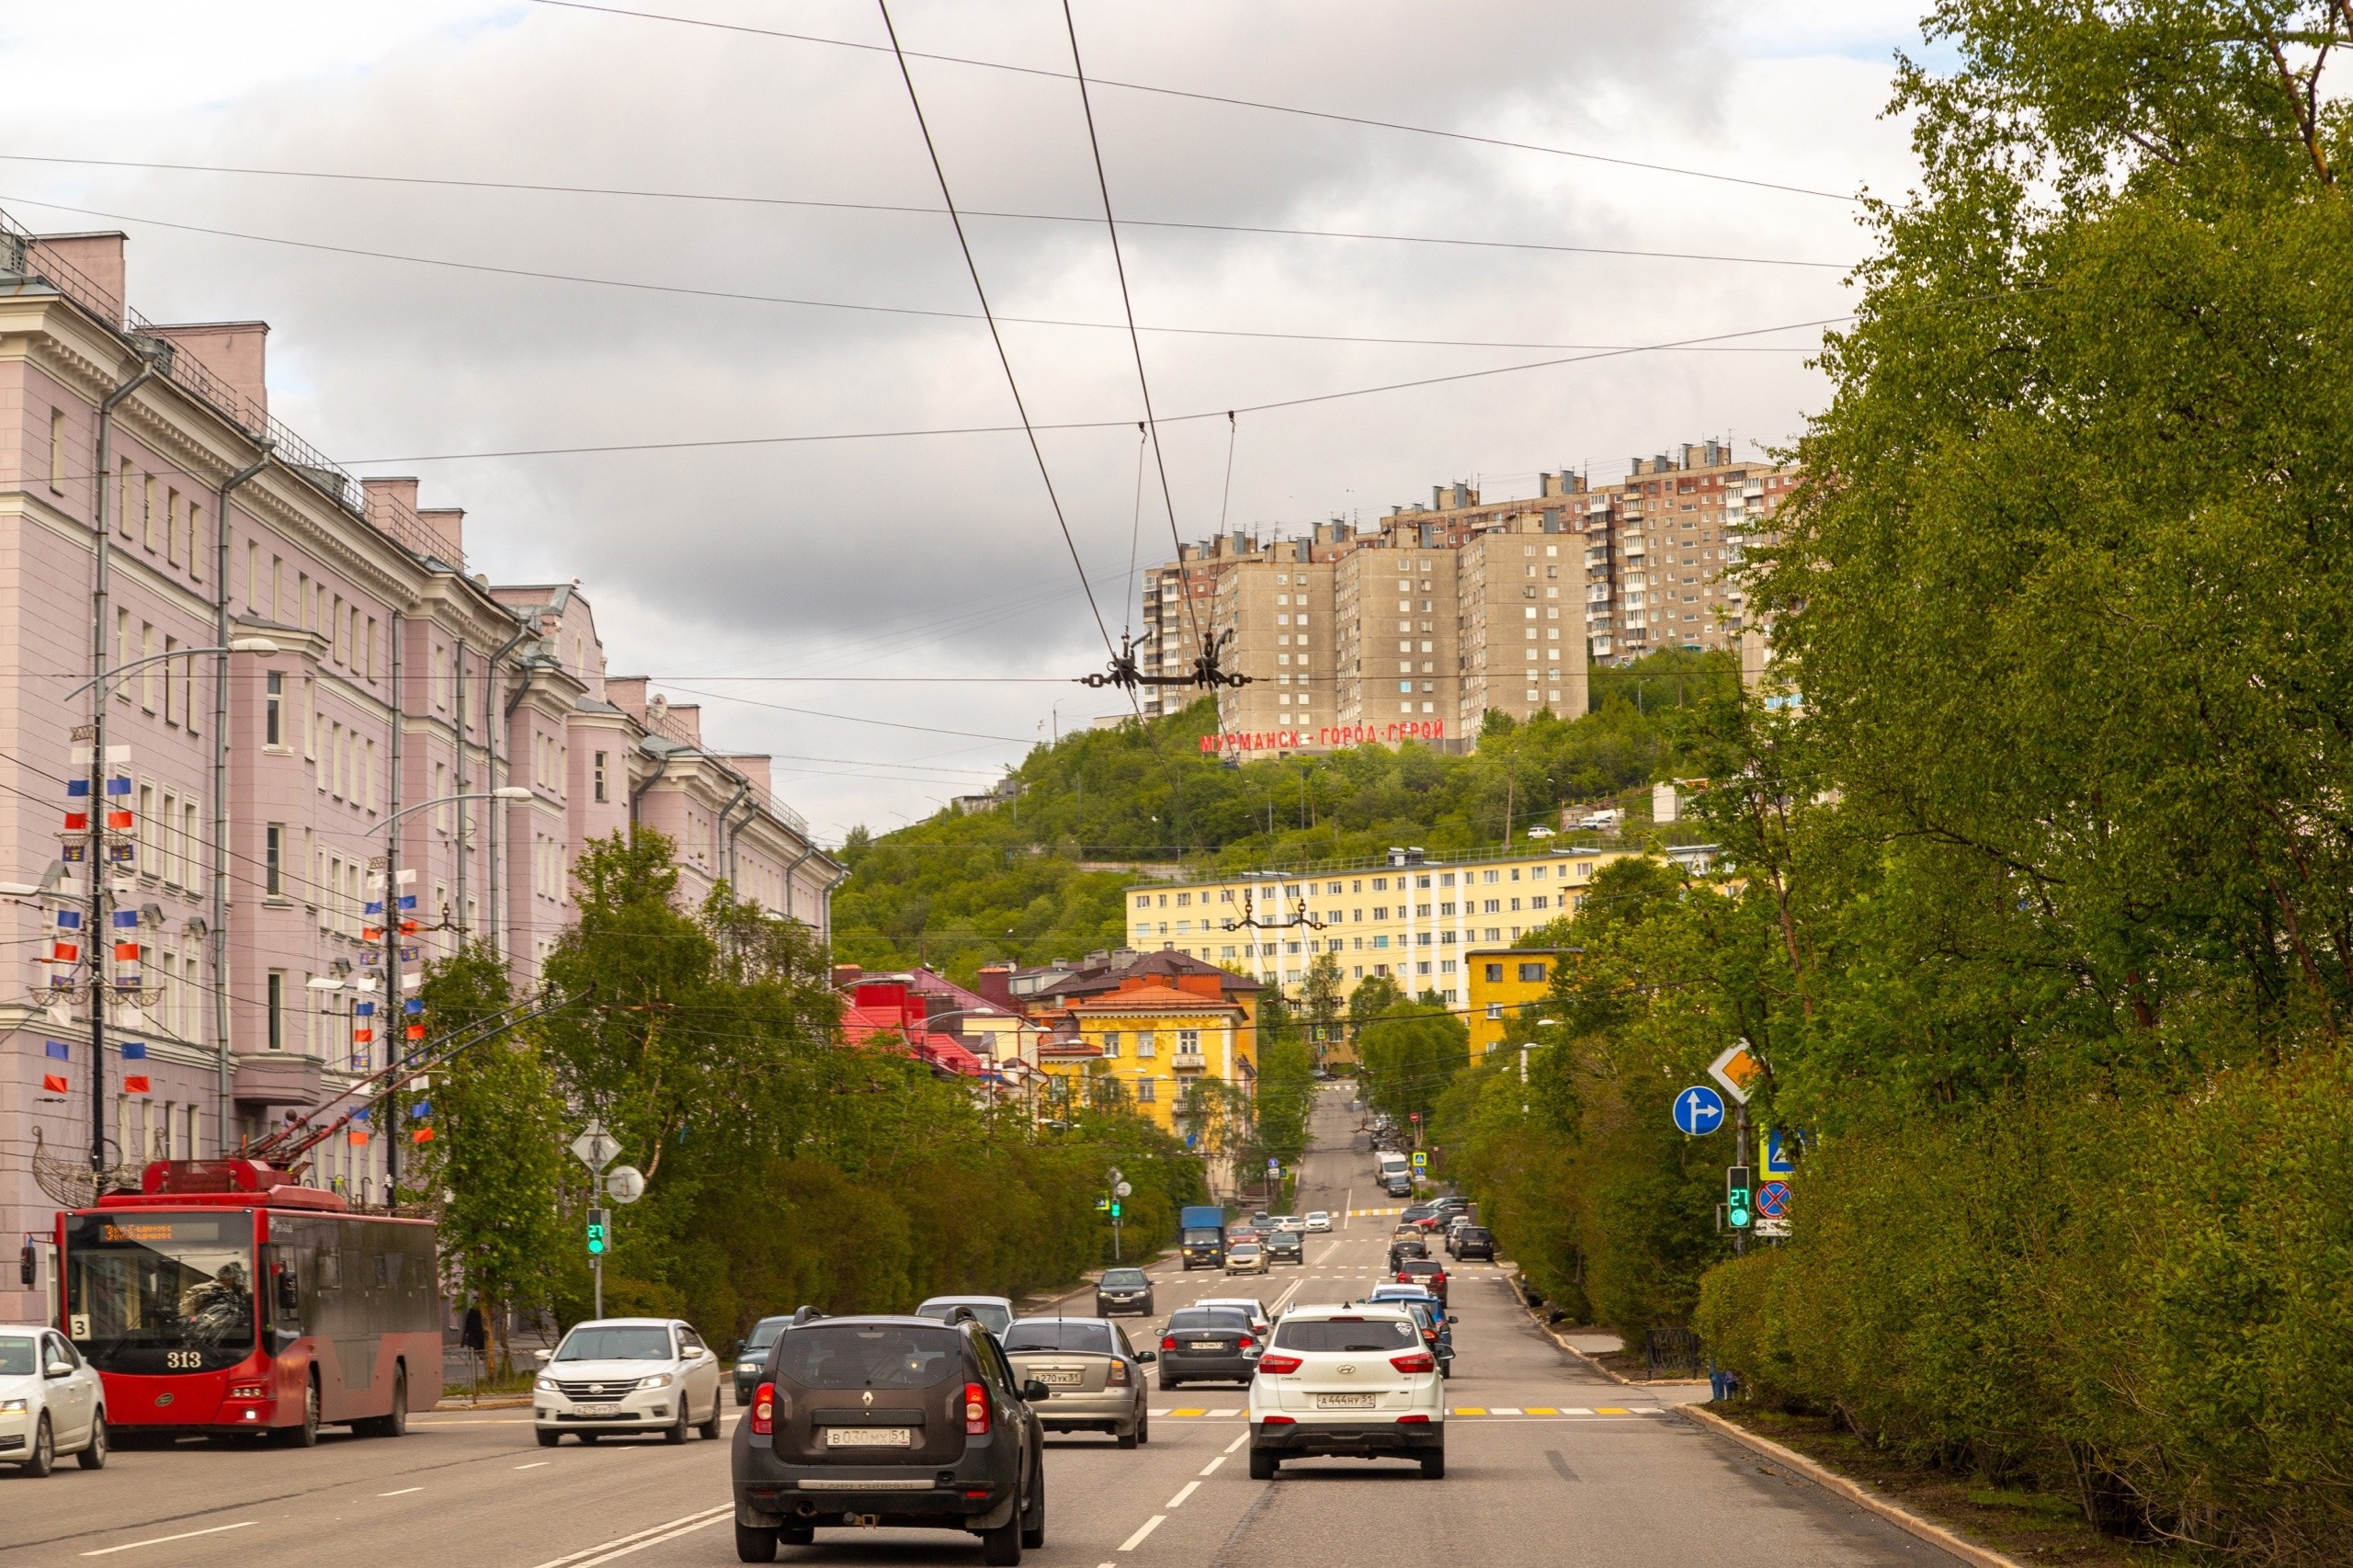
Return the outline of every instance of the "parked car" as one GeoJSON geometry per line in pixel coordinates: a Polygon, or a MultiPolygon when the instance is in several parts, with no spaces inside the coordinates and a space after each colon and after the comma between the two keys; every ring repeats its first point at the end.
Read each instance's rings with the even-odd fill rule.
{"type": "Polygon", "coordinates": [[[1264,1246],[1268,1264],[1281,1262],[1304,1267],[1303,1232],[1279,1229],[1267,1237],[1264,1246]]]}
{"type": "Polygon", "coordinates": [[[1495,1256],[1495,1244],[1492,1232],[1484,1227],[1473,1224],[1462,1227],[1449,1239],[1449,1250],[1458,1260],[1478,1258],[1492,1262],[1495,1256]]]}
{"type": "Polygon", "coordinates": [[[0,1324],[0,1463],[14,1462],[26,1476],[49,1476],[58,1457],[71,1452],[82,1468],[94,1471],[106,1465],[108,1449],[105,1392],[99,1373],[62,1335],[41,1326],[0,1324]]]}
{"type": "Polygon", "coordinates": [[[1143,1269],[1130,1267],[1107,1269],[1098,1281],[1097,1295],[1097,1313],[1107,1317],[1117,1312],[1136,1312],[1149,1315],[1154,1312],[1154,1299],[1151,1280],[1143,1269]]]}
{"type": "Polygon", "coordinates": [[[718,1359],[690,1325],[678,1319],[612,1318],[575,1324],[555,1348],[538,1352],[544,1364],[533,1385],[534,1423],[539,1445],[553,1448],[566,1431],[591,1444],[607,1435],[658,1433],[672,1444],[685,1441],[690,1427],[710,1440],[721,1437],[721,1378],[718,1359]]]}
{"type": "Polygon", "coordinates": [[[1269,1266],[1267,1252],[1258,1242],[1246,1242],[1228,1246],[1224,1272],[1230,1275],[1243,1273],[1267,1273],[1269,1266]]]}
{"type": "Polygon", "coordinates": [[[1308,1213],[1304,1218],[1303,1229],[1310,1233],[1328,1233],[1332,1228],[1331,1217],[1328,1211],[1315,1210],[1308,1213]]]}
{"type": "Polygon", "coordinates": [[[1006,1568],[1046,1541],[1043,1426],[1031,1403],[1047,1401],[1047,1385],[1018,1376],[995,1335],[976,1320],[908,1316],[821,1317],[810,1313],[780,1333],[770,1356],[770,1373],[738,1427],[731,1450],[737,1557],[748,1562],[773,1562],[779,1543],[811,1544],[816,1528],[865,1525],[965,1530],[981,1536],[987,1563],[1006,1568]]]}
{"type": "Polygon", "coordinates": [[[1158,1387],[1169,1391],[1191,1381],[1246,1381],[1254,1375],[1263,1343],[1244,1311],[1231,1307],[1188,1307],[1173,1313],[1164,1328],[1158,1349],[1158,1387]]]}
{"type": "Polygon", "coordinates": [[[1156,1359],[1154,1350],[1136,1351],[1122,1329],[1102,1317],[1037,1317],[1017,1319],[1000,1339],[1018,1379],[1044,1385],[1046,1398],[1029,1401],[1046,1432],[1102,1431],[1114,1436],[1120,1448],[1131,1449],[1150,1440],[1144,1366],[1156,1359]]]}
{"type": "Polygon", "coordinates": [[[1415,1458],[1426,1478],[1443,1477],[1445,1403],[1436,1358],[1426,1346],[1410,1313],[1400,1308],[1335,1306],[1301,1309],[1285,1315],[1260,1363],[1249,1396],[1251,1478],[1271,1480],[1286,1458],[1336,1456],[1415,1458]]]}
{"type": "Polygon", "coordinates": [[[734,1402],[739,1407],[749,1405],[754,1391],[764,1375],[767,1354],[778,1333],[793,1320],[789,1316],[773,1316],[759,1320],[744,1341],[736,1347],[733,1376],[734,1402]]]}
{"type": "Polygon", "coordinates": [[[1193,1306],[1205,1308],[1215,1307],[1233,1309],[1244,1312],[1262,1345],[1269,1334],[1272,1324],[1272,1314],[1262,1301],[1254,1298],[1203,1298],[1194,1302],[1193,1306]]]}
{"type": "Polygon", "coordinates": [[[1436,1302],[1426,1300],[1409,1300],[1400,1302],[1413,1314],[1427,1346],[1437,1358],[1441,1377],[1450,1378],[1455,1355],[1451,1334],[1452,1319],[1436,1302]]]}
{"type": "Polygon", "coordinates": [[[1449,1292],[1449,1278],[1442,1264],[1436,1259],[1426,1257],[1401,1259],[1396,1271],[1396,1283],[1418,1283],[1430,1290],[1442,1306],[1447,1302],[1449,1292]]]}
{"type": "Polygon", "coordinates": [[[1459,1195],[1445,1195],[1431,1200],[1430,1206],[1433,1210],[1442,1215],[1449,1215],[1469,1212],[1472,1206],[1469,1199],[1459,1195]]]}
{"type": "Polygon", "coordinates": [[[958,1307],[968,1308],[991,1333],[1002,1335],[1017,1316],[1017,1310],[1011,1299],[1002,1296],[954,1295],[929,1298],[917,1305],[916,1315],[947,1322],[958,1307]]]}

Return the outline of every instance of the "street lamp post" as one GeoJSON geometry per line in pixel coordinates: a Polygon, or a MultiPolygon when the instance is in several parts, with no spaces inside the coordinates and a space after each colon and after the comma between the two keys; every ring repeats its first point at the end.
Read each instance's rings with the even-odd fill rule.
{"type": "MultiPolygon", "coordinates": [[[[279,645],[267,638],[233,639],[219,646],[151,655],[106,670],[66,694],[67,702],[85,690],[93,691],[93,717],[85,731],[90,743],[87,779],[82,781],[87,795],[85,834],[82,849],[90,878],[83,946],[86,950],[91,1057],[91,1141],[89,1156],[96,1192],[105,1175],[105,1057],[109,955],[119,960],[122,949],[113,940],[108,835],[118,813],[126,830],[119,858],[135,862],[137,832],[128,802],[130,778],[121,779],[126,804],[120,814],[108,810],[109,778],[106,728],[108,703],[115,680],[139,669],[175,659],[236,653],[276,653],[279,645]]],[[[132,973],[112,975],[113,986],[133,1001],[144,1001],[143,976],[137,971],[139,943],[128,943],[132,973]]],[[[52,973],[51,989],[71,994],[72,982],[60,983],[52,973]]],[[[214,1042],[225,1053],[226,1040],[214,1042]]]]}
{"type": "MultiPolygon", "coordinates": [[[[386,1065],[392,1067],[405,1066],[408,1054],[407,1017],[403,978],[401,946],[404,926],[397,835],[388,831],[403,818],[426,809],[472,800],[529,801],[534,793],[529,787],[510,786],[482,791],[470,791],[427,800],[392,812],[370,831],[387,833],[381,918],[385,975],[384,991],[392,1015],[385,1028],[389,1051],[397,1053],[386,1065]]],[[[395,1073],[386,1095],[384,1126],[387,1174],[386,1211],[396,1212],[399,1162],[400,1097],[408,1089],[408,1081],[395,1073]]]]}

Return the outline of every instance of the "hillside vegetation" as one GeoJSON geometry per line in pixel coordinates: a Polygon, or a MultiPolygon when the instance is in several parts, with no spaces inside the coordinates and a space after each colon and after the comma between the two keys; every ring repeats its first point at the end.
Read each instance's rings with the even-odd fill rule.
{"type": "Polygon", "coordinates": [[[990,960],[1040,961],[1121,945],[1125,931],[1119,893],[1141,867],[1182,864],[1199,873],[1377,855],[1392,844],[1414,844],[1445,856],[1473,852],[1556,820],[1562,804],[1604,800],[1677,769],[1682,722],[1702,699],[1737,689],[1736,673],[1727,659],[1677,651],[1655,654],[1629,670],[1594,671],[1595,710],[1568,720],[1542,714],[1521,726],[1494,715],[1472,756],[1449,756],[1419,744],[1364,746],[1321,756],[1231,763],[1202,754],[1199,741],[1216,725],[1211,701],[1150,722],[1079,733],[1035,749],[1013,772],[1022,794],[992,812],[966,816],[949,811],[880,837],[854,829],[842,852],[853,873],[833,902],[837,957],[878,969],[924,961],[962,977],[990,960]]]}

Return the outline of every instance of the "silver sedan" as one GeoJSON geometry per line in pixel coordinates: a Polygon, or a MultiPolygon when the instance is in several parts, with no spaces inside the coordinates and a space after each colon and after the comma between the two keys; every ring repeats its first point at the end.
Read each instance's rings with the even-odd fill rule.
{"type": "Polygon", "coordinates": [[[1154,1352],[1134,1350],[1121,1327],[1101,1317],[1037,1317],[1016,1320],[1002,1335],[1002,1344],[1019,1381],[1043,1384],[1048,1395],[1031,1406],[1048,1432],[1100,1431],[1113,1436],[1120,1449],[1131,1449],[1150,1440],[1144,1366],[1155,1360],[1154,1352]]]}

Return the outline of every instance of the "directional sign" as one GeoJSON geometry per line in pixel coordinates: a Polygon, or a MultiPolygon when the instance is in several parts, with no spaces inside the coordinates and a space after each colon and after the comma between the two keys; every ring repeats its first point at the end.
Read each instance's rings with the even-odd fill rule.
{"type": "Polygon", "coordinates": [[[600,1121],[593,1119],[586,1129],[569,1146],[570,1152],[592,1172],[600,1172],[620,1153],[620,1145],[603,1128],[600,1121]]]}
{"type": "Polygon", "coordinates": [[[1725,1114],[1723,1099],[1716,1090],[1703,1085],[1695,1085],[1678,1093],[1673,1104],[1673,1118],[1677,1130],[1689,1136],[1702,1136],[1712,1132],[1722,1126],[1725,1114]]]}
{"type": "Polygon", "coordinates": [[[1789,1184],[1783,1181],[1774,1180],[1765,1182],[1755,1190],[1755,1203],[1757,1213],[1763,1218],[1777,1219],[1786,1217],[1792,1195],[1789,1184]]]}
{"type": "Polygon", "coordinates": [[[1764,1064],[1745,1040],[1722,1052],[1710,1066],[1709,1073],[1735,1100],[1745,1105],[1749,1101],[1751,1086],[1763,1075],[1764,1064]]]}

